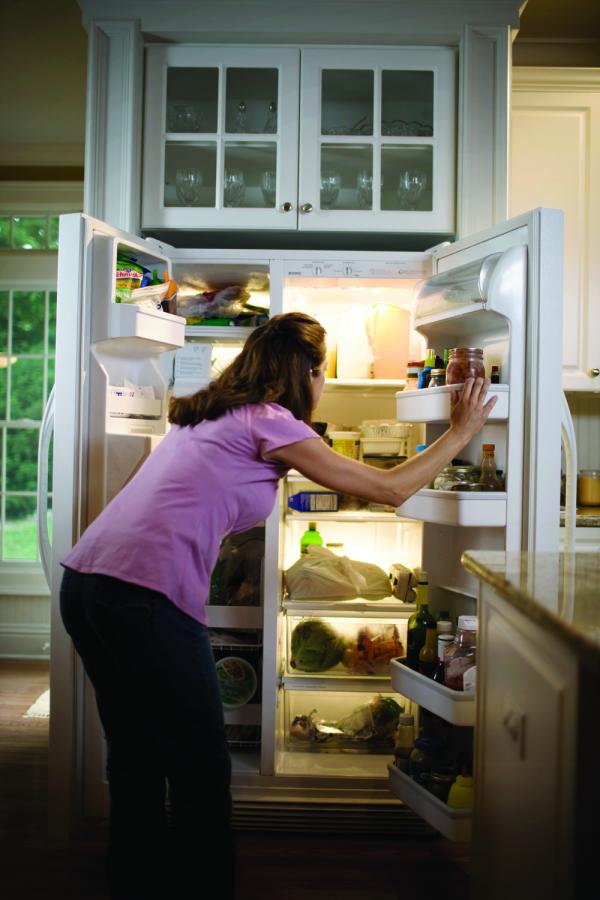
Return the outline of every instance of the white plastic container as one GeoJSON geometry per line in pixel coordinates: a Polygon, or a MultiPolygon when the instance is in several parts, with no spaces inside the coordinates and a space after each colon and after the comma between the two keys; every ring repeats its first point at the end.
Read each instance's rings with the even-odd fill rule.
{"type": "Polygon", "coordinates": [[[391,660],[390,673],[393,687],[397,692],[410,699],[452,724],[459,726],[475,726],[475,693],[468,693],[452,690],[444,685],[438,683],[403,664],[402,660],[391,660]]]}
{"type": "Polygon", "coordinates": [[[388,763],[388,767],[391,791],[398,798],[451,841],[466,842],[470,840],[471,836],[472,810],[453,809],[443,802],[392,763],[388,763]]]}
{"type": "Polygon", "coordinates": [[[424,489],[417,492],[395,511],[400,518],[410,518],[431,523],[469,527],[504,527],[506,523],[507,494],[503,492],[468,492],[440,491],[432,489],[424,489]]]}
{"type": "MultiPolygon", "coordinates": [[[[407,422],[448,422],[450,417],[451,392],[455,390],[462,391],[464,384],[401,391],[396,393],[396,409],[398,419],[407,422]]],[[[509,401],[509,385],[493,385],[488,391],[488,399],[494,396],[499,397],[489,417],[489,421],[500,421],[508,419],[509,401]]]]}
{"type": "Polygon", "coordinates": [[[353,459],[359,459],[360,439],[360,431],[331,431],[327,433],[332,442],[332,448],[335,452],[353,459]]]}
{"type": "Polygon", "coordinates": [[[408,441],[412,427],[412,425],[392,420],[364,420],[361,424],[360,435],[361,450],[363,455],[387,455],[408,456],[408,441]]]}

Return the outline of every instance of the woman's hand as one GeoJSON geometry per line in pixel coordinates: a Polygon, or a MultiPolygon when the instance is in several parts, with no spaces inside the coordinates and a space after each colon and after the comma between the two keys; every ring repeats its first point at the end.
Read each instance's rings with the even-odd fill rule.
{"type": "Polygon", "coordinates": [[[490,414],[497,400],[497,396],[493,396],[485,403],[487,392],[490,385],[490,378],[468,378],[465,382],[462,393],[455,391],[451,392],[451,404],[450,425],[452,430],[463,439],[465,444],[469,442],[473,436],[479,432],[490,414]]]}

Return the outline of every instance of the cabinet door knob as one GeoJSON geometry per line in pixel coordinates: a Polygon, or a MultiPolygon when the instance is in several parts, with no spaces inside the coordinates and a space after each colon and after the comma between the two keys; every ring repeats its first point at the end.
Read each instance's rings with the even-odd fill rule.
{"type": "Polygon", "coordinates": [[[288,212],[292,210],[293,210],[293,206],[291,202],[287,201],[282,204],[282,209],[284,212],[288,212]]]}
{"type": "Polygon", "coordinates": [[[600,374],[600,368],[595,367],[590,370],[590,376],[595,378],[599,376],[600,374]]]}
{"type": "Polygon", "coordinates": [[[302,213],[310,213],[313,209],[313,205],[310,203],[303,203],[300,208],[302,213]]]}

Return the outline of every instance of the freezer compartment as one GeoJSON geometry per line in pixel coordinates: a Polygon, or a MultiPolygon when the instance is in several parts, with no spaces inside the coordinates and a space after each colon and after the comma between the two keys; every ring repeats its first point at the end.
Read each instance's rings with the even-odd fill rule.
{"type": "Polygon", "coordinates": [[[416,703],[439,716],[448,722],[458,726],[473,726],[475,722],[475,695],[458,692],[438,683],[405,665],[401,658],[391,661],[390,670],[392,685],[399,694],[408,697],[416,703]]]}
{"type": "Polygon", "coordinates": [[[305,677],[390,677],[390,661],[405,652],[407,633],[407,619],[373,618],[368,619],[333,617],[302,617],[287,614],[286,618],[287,628],[287,673],[305,677]]]}
{"type": "MultiPolygon", "coordinates": [[[[398,420],[406,422],[421,422],[425,423],[450,422],[451,392],[457,390],[462,392],[463,384],[405,391],[396,393],[396,412],[398,420]]],[[[489,422],[507,420],[509,411],[509,385],[493,385],[488,391],[488,399],[494,396],[499,397],[488,419],[489,422]]]]}
{"type": "Polygon", "coordinates": [[[396,510],[397,516],[417,519],[424,522],[447,525],[469,527],[502,527],[506,525],[506,514],[507,496],[505,492],[474,493],[465,493],[458,491],[440,491],[427,488],[417,492],[396,510]]]}
{"type": "Polygon", "coordinates": [[[401,711],[410,712],[410,701],[388,692],[372,694],[328,691],[286,691],[284,695],[283,745],[286,751],[302,753],[317,753],[394,754],[394,734],[401,711]]]}
{"type": "Polygon", "coordinates": [[[409,775],[397,768],[394,763],[389,763],[388,767],[390,788],[393,794],[451,841],[466,842],[471,839],[472,810],[453,809],[439,799],[424,787],[412,779],[409,775]]]}
{"type": "Polygon", "coordinates": [[[258,525],[242,533],[226,537],[222,542],[217,562],[211,576],[209,595],[209,606],[224,607],[262,607],[263,579],[263,571],[265,551],[265,525],[258,525]]]}
{"type": "Polygon", "coordinates": [[[268,262],[244,261],[235,262],[215,259],[211,261],[202,261],[191,259],[176,259],[173,264],[173,276],[178,284],[177,313],[185,318],[188,328],[194,328],[193,334],[201,336],[206,329],[219,328],[227,339],[243,329],[253,328],[267,320],[270,313],[270,267],[268,262]]]}
{"type": "MultiPolygon", "coordinates": [[[[210,628],[209,634],[216,665],[219,688],[224,711],[229,712],[239,710],[244,707],[260,704],[262,691],[262,630],[236,630],[210,628]]],[[[240,716],[234,716],[235,723],[239,723],[240,716]]]]}

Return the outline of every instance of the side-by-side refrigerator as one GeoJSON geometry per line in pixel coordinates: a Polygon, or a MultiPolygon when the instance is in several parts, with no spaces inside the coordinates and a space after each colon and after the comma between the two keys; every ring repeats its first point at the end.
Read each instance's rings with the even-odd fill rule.
{"type": "MultiPolygon", "coordinates": [[[[348,830],[420,829],[423,820],[453,839],[465,840],[470,830],[470,813],[455,816],[393,766],[393,737],[384,722],[386,711],[399,707],[419,720],[419,704],[463,729],[474,725],[474,699],[449,707],[445,696],[432,697],[390,658],[389,646],[403,652],[412,605],[391,593],[370,593],[369,572],[389,572],[396,564],[428,571],[432,611],[448,610],[452,617],[476,610],[476,584],[459,563],[463,550],[477,548],[538,551],[558,550],[561,432],[562,213],[539,209],[469,238],[424,252],[348,252],[179,249],[123,233],[87,216],[63,216],[60,225],[56,384],[41,431],[40,470],[47,464],[47,447],[54,433],[53,516],[52,541],[42,532],[41,551],[52,593],[50,761],[49,765],[51,830],[64,835],[106,812],[105,750],[92,692],[60,620],[58,597],[62,559],[87,526],[134,472],[168,428],[166,414],[169,392],[187,393],[207,383],[242,345],[250,328],[188,325],[182,317],[115,301],[116,258],[128,253],[146,268],[167,272],[179,285],[181,297],[229,285],[243,285],[271,315],[300,308],[320,319],[339,346],[369,309],[397,307],[410,313],[410,353],[465,346],[482,348],[486,370],[499,366],[498,402],[487,424],[460,456],[477,464],[483,442],[493,443],[506,490],[489,494],[423,489],[396,510],[341,499],[337,509],[304,513],[288,507],[290,495],[319,490],[293,471],[281,483],[276,509],[251,537],[264,541],[257,591],[211,591],[209,618],[216,654],[246,657],[258,672],[253,695],[224,705],[230,731],[236,816],[249,827],[348,830]],[[302,589],[286,573],[296,565],[310,518],[333,555],[361,563],[368,576],[344,594],[302,589]],[[340,644],[326,666],[302,668],[302,636],[312,631],[340,644]],[[361,651],[387,640],[388,654],[379,665],[361,651]]],[[[404,423],[407,455],[417,443],[432,443],[448,426],[451,394],[443,387],[411,392],[401,378],[345,377],[331,373],[314,419],[342,432],[380,421],[404,423]]],[[[48,505],[40,477],[40,509],[48,505]]]]}

